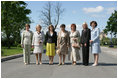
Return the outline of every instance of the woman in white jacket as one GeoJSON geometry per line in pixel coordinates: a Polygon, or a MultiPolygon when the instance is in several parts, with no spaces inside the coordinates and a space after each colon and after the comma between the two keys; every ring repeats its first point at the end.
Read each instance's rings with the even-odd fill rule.
{"type": "Polygon", "coordinates": [[[37,66],[39,63],[40,61],[40,64],[42,64],[41,60],[43,49],[43,44],[44,38],[44,34],[45,33],[41,32],[41,26],[39,25],[36,26],[36,31],[33,36],[32,45],[32,46],[34,49],[33,53],[36,55],[36,62],[37,66]],[[39,56],[39,61],[38,63],[38,54],[39,56]]]}

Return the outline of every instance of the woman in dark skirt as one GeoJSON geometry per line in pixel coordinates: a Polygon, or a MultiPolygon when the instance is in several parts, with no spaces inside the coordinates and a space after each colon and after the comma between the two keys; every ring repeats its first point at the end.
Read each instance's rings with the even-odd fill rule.
{"type": "Polygon", "coordinates": [[[82,27],[83,25],[83,30],[82,31],[80,43],[82,47],[82,51],[83,61],[83,65],[87,66],[89,63],[89,41],[91,37],[90,38],[91,33],[90,35],[90,29],[88,27],[87,23],[83,23],[82,27]]]}

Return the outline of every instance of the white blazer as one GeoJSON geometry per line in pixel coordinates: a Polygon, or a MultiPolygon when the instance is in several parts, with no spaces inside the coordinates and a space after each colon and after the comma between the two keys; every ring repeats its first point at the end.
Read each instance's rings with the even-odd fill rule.
{"type": "Polygon", "coordinates": [[[38,33],[37,31],[35,32],[34,33],[32,43],[32,45],[39,45],[43,45],[44,39],[44,33],[42,32],[38,33]],[[39,41],[43,43],[41,43],[39,44],[39,41]]]}

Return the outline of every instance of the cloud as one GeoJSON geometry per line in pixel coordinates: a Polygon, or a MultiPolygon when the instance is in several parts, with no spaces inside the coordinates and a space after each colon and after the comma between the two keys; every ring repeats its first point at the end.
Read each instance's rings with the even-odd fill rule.
{"type": "Polygon", "coordinates": [[[94,14],[90,16],[94,17],[98,17],[100,16],[96,14],[94,14]]]}
{"type": "Polygon", "coordinates": [[[102,12],[104,9],[104,7],[100,6],[96,6],[98,7],[93,8],[95,7],[87,8],[83,8],[83,11],[86,13],[95,13],[102,12]]]}
{"type": "Polygon", "coordinates": [[[76,14],[76,11],[74,10],[73,9],[72,14],[76,14]]]}
{"type": "Polygon", "coordinates": [[[115,7],[111,7],[109,8],[105,8],[105,13],[103,14],[92,14],[89,16],[99,18],[103,17],[101,18],[106,17],[106,14],[110,14],[113,13],[116,8],[115,7]]]}
{"type": "Polygon", "coordinates": [[[114,12],[115,8],[116,7],[111,7],[106,9],[108,15],[109,14],[110,14],[114,12]]]}
{"type": "Polygon", "coordinates": [[[97,18],[102,17],[102,18],[107,16],[105,15],[104,15],[92,14],[91,17],[96,17],[97,18]]]}

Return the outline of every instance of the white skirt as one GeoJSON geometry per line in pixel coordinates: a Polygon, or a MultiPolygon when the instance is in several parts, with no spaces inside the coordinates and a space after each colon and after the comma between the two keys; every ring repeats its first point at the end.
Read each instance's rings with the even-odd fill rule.
{"type": "Polygon", "coordinates": [[[34,50],[33,53],[43,53],[43,45],[37,45],[39,46],[34,46],[34,50]]]}

